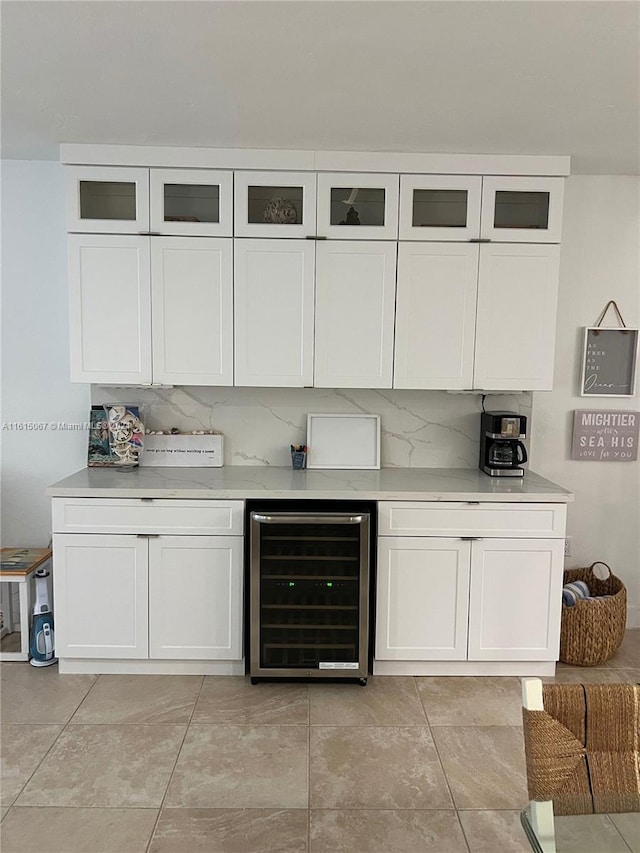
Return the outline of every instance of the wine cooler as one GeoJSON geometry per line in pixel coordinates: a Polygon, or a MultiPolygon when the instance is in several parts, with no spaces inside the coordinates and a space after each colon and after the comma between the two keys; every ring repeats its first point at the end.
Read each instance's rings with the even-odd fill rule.
{"type": "Polygon", "coordinates": [[[350,678],[366,684],[368,668],[369,598],[372,516],[371,504],[355,504],[352,508],[342,511],[285,510],[277,511],[254,509],[249,512],[250,547],[250,673],[253,684],[261,678],[350,678]]]}

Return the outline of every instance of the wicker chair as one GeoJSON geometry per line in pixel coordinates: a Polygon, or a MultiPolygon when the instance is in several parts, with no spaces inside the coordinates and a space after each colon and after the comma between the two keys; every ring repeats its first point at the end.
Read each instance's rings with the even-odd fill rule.
{"type": "Polygon", "coordinates": [[[625,683],[591,684],[543,684],[538,678],[522,679],[524,737],[529,798],[532,802],[532,813],[542,832],[553,835],[553,815],[640,812],[639,742],[640,738],[640,685],[625,683]]]}

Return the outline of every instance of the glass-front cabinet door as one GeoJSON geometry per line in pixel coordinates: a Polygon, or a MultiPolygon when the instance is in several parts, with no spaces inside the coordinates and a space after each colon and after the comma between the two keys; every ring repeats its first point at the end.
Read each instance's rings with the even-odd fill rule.
{"type": "Polygon", "coordinates": [[[411,175],[402,175],[400,181],[400,221],[399,236],[401,240],[440,241],[468,241],[479,238],[480,226],[480,211],[482,178],[477,176],[411,175]]]}
{"type": "Polygon", "coordinates": [[[399,184],[398,174],[319,173],[318,177],[317,232],[318,236],[331,238],[372,240],[377,239],[396,239],[398,231],[398,206],[399,184]]]}
{"type": "Polygon", "coordinates": [[[561,238],[564,178],[542,177],[500,177],[483,177],[481,238],[498,242],[559,243],[561,238]]]}
{"type": "Polygon", "coordinates": [[[232,236],[232,195],[233,179],[232,172],[202,170],[172,169],[150,169],[150,188],[151,232],[165,235],[216,236],[232,236]]]}
{"type": "Polygon", "coordinates": [[[234,235],[244,237],[294,237],[301,238],[316,236],[316,182],[315,173],[303,172],[241,172],[234,172],[234,235]]]}
{"type": "Polygon", "coordinates": [[[67,231],[72,232],[134,234],[149,233],[149,170],[144,168],[96,167],[92,166],[74,166],[66,168],[67,231]]]}

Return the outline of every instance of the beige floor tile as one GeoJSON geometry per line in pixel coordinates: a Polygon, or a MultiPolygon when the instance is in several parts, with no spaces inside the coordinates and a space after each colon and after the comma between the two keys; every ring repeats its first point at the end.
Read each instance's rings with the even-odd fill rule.
{"type": "Polygon", "coordinates": [[[230,676],[207,676],[205,680],[195,708],[192,722],[207,724],[256,725],[307,725],[309,717],[308,685],[269,683],[260,683],[252,686],[249,679],[230,676]]]}
{"type": "Polygon", "coordinates": [[[516,727],[496,726],[492,727],[434,727],[433,734],[441,761],[457,808],[462,809],[519,809],[527,803],[526,774],[522,730],[516,727]]]}
{"type": "Polygon", "coordinates": [[[1,827],[2,853],[144,853],[157,818],[158,809],[59,808],[14,807],[1,827]]]}
{"type": "Polygon", "coordinates": [[[57,665],[43,668],[35,668],[24,662],[6,663],[0,664],[0,689],[2,696],[0,707],[0,717],[3,722],[13,722],[23,724],[64,724],[69,720],[96,680],[95,675],[59,675],[57,665]]]}
{"type": "Polygon", "coordinates": [[[188,808],[260,808],[285,809],[308,808],[308,728],[304,726],[212,726],[191,724],[168,789],[165,806],[188,808]]]}
{"type": "Polygon", "coordinates": [[[458,811],[459,816],[471,853],[521,853],[531,853],[531,846],[525,834],[520,821],[520,810],[478,810],[474,811],[458,811]]]}
{"type": "Polygon", "coordinates": [[[563,853],[629,853],[629,848],[612,822],[607,815],[580,815],[576,816],[555,817],[555,833],[557,850],[563,853]]]}
{"type": "Polygon", "coordinates": [[[630,629],[625,632],[625,637],[620,647],[609,660],[602,664],[603,667],[610,668],[636,669],[640,667],[640,629],[630,629]]]}
{"type": "Polygon", "coordinates": [[[369,809],[447,809],[453,806],[442,769],[435,750],[432,737],[427,727],[371,727],[312,727],[310,737],[310,802],[312,808],[369,809]]]}
{"type": "Polygon", "coordinates": [[[310,814],[310,853],[418,853],[469,853],[455,810],[369,810],[359,809],[355,810],[312,810],[310,814]]]}
{"type": "Polygon", "coordinates": [[[203,676],[132,675],[101,675],[73,717],[73,724],[152,724],[189,723],[203,680],[203,676]]]}
{"type": "Polygon", "coordinates": [[[613,814],[609,815],[611,820],[627,843],[633,853],[640,853],[640,813],[632,813],[628,814],[613,814]]]}
{"type": "Polygon", "coordinates": [[[309,686],[310,708],[310,720],[312,725],[331,726],[416,726],[427,725],[427,721],[418,695],[413,677],[378,677],[369,677],[367,686],[363,687],[358,684],[313,684],[309,686]]]}
{"type": "Polygon", "coordinates": [[[543,682],[570,683],[609,683],[628,682],[635,683],[640,682],[640,669],[619,669],[600,667],[575,667],[562,664],[557,664],[555,677],[547,676],[542,677],[543,682]]]}
{"type": "Polygon", "coordinates": [[[160,806],[186,730],[186,726],[170,725],[145,726],[141,725],[95,726],[69,724],[20,796],[18,805],[151,808],[160,806]]]}
{"type": "Polygon", "coordinates": [[[308,813],[306,809],[292,810],[248,809],[169,809],[162,810],[148,853],[264,853],[274,851],[278,853],[307,853],[308,813]]]}
{"type": "Polygon", "coordinates": [[[419,692],[430,726],[482,726],[505,725],[518,726],[522,724],[522,702],[520,681],[516,678],[482,676],[484,677],[421,677],[416,679],[419,692]]]}
{"type": "Polygon", "coordinates": [[[0,821],[2,821],[6,815],[9,810],[9,809],[8,805],[7,807],[2,806],[1,808],[0,806],[0,821]]]}
{"type": "Polygon", "coordinates": [[[3,723],[0,729],[0,802],[6,806],[11,805],[54,743],[63,727],[59,725],[39,725],[23,726],[15,724],[3,723]]]}

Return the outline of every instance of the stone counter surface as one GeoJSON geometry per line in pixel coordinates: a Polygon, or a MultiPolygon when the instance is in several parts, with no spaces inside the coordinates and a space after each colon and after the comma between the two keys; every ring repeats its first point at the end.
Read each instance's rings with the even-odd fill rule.
{"type": "Polygon", "coordinates": [[[568,503],[575,498],[570,491],[528,470],[523,478],[491,478],[478,469],[398,468],[394,467],[377,470],[309,470],[295,471],[288,467],[254,466],[230,466],[221,468],[162,468],[146,467],[123,470],[111,468],[86,468],[50,486],[46,494],[55,497],[210,499],[284,498],[307,499],[350,499],[416,501],[471,501],[568,503]]]}

